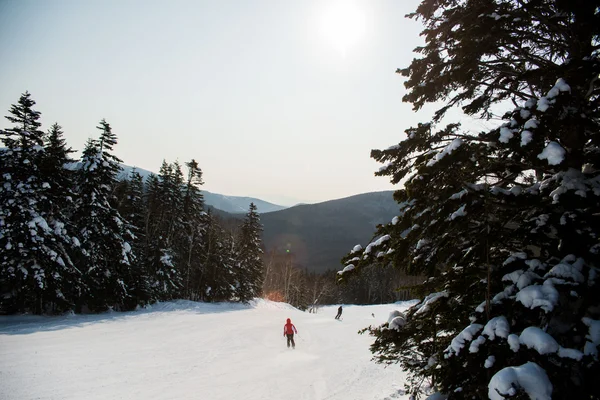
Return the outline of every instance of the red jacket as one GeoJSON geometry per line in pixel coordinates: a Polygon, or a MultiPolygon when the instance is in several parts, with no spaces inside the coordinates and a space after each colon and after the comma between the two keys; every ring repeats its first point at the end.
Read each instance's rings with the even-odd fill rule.
{"type": "Polygon", "coordinates": [[[298,333],[294,325],[292,324],[290,319],[288,317],[287,322],[284,326],[284,335],[289,334],[298,333]]]}

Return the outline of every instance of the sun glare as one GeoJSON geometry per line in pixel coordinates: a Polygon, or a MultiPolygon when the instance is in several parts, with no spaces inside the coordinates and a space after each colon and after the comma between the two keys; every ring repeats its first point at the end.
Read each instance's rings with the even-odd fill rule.
{"type": "Polygon", "coordinates": [[[347,52],[361,40],[365,33],[366,27],[365,12],[349,1],[338,0],[327,4],[323,12],[320,25],[322,36],[344,57],[347,52]]]}

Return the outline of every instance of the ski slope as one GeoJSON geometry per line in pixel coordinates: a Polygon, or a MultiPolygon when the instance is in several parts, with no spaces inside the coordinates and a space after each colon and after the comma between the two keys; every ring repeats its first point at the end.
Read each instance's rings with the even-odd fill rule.
{"type": "Polygon", "coordinates": [[[334,320],[338,306],[322,307],[316,315],[302,312],[286,304],[258,300],[247,306],[236,304],[208,304],[179,301],[158,304],[149,309],[132,312],[54,317],[20,316],[0,316],[0,400],[40,399],[205,399],[209,400],[320,399],[408,399],[403,390],[404,373],[396,366],[385,367],[372,362],[369,347],[372,337],[356,334],[359,329],[386,321],[390,311],[405,309],[410,303],[370,306],[345,306],[341,321],[334,320]],[[287,349],[283,331],[286,318],[291,318],[300,333],[296,337],[296,350],[287,349]]]}

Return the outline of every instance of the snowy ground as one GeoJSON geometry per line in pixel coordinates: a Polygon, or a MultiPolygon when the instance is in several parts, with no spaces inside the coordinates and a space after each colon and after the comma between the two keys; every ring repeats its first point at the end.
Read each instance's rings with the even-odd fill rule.
{"type": "Polygon", "coordinates": [[[317,314],[304,313],[285,304],[260,301],[250,306],[227,304],[203,304],[180,301],[155,305],[152,309],[126,313],[62,317],[0,316],[0,399],[193,399],[226,400],[241,398],[245,400],[262,399],[403,399],[403,372],[396,366],[386,367],[372,363],[368,347],[372,339],[367,335],[357,335],[358,329],[385,321],[392,310],[403,310],[407,305],[344,306],[342,321],[335,321],[336,307],[322,307],[317,314]],[[283,334],[283,326],[288,316],[298,329],[295,350],[287,350],[283,334]]]}

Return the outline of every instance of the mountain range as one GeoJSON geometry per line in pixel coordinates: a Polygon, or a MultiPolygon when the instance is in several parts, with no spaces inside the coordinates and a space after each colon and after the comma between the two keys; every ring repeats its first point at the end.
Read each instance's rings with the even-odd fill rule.
{"type": "MultiPolygon", "coordinates": [[[[254,203],[257,207],[257,211],[261,214],[281,210],[287,208],[287,207],[271,203],[260,199],[249,197],[224,195],[203,190],[202,191],[204,198],[205,204],[230,214],[243,214],[248,211],[250,203],[254,203]]],[[[135,169],[143,178],[145,180],[149,175],[153,174],[153,172],[143,169],[122,164],[122,171],[118,178],[124,178],[130,175],[131,171],[135,169]]]]}
{"type": "Polygon", "coordinates": [[[315,204],[299,205],[279,211],[262,214],[261,219],[264,228],[263,235],[263,242],[267,251],[292,254],[294,265],[316,272],[322,272],[333,269],[341,269],[340,259],[357,244],[366,245],[374,235],[376,225],[390,222],[399,212],[398,204],[393,200],[393,191],[384,191],[361,194],[349,197],[315,204]]]}
{"type": "MultiPolygon", "coordinates": [[[[252,201],[257,207],[263,227],[263,243],[267,252],[273,252],[290,254],[295,265],[310,271],[319,272],[340,268],[340,259],[357,244],[366,245],[372,237],[377,225],[390,222],[392,218],[398,214],[398,205],[393,199],[393,191],[371,192],[314,204],[301,204],[291,207],[287,207],[270,203],[256,198],[239,196],[229,196],[203,191],[205,203],[210,209],[216,209],[216,214],[225,219],[241,219],[252,201]]],[[[127,176],[133,168],[123,164],[122,178],[127,176]]],[[[152,172],[137,168],[135,168],[145,179],[152,172]]]]}

